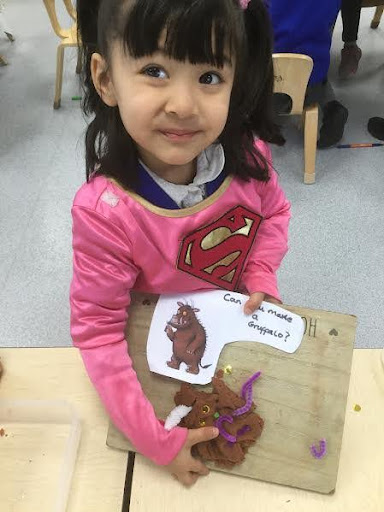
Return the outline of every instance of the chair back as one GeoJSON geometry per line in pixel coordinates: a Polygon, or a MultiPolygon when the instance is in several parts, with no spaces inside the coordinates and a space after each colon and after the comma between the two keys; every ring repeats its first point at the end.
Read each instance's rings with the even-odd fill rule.
{"type": "Polygon", "coordinates": [[[76,10],[74,6],[73,5],[72,0],[63,0],[67,11],[68,13],[75,22],[77,19],[76,10]]]}
{"type": "MultiPolygon", "coordinates": [[[[53,29],[57,36],[61,38],[61,39],[65,39],[68,35],[68,30],[62,28],[58,20],[56,9],[56,4],[55,0],[43,0],[53,29]]],[[[76,12],[74,8],[71,0],[63,0],[67,11],[72,19],[76,20],[76,12]]]]}
{"type": "Polygon", "coordinates": [[[375,7],[384,5],[384,0],[362,0],[361,8],[362,7],[375,7]]]}
{"type": "Polygon", "coordinates": [[[273,54],[274,78],[274,92],[287,93],[292,99],[292,110],[289,114],[302,114],[303,110],[306,91],[308,83],[313,67],[313,62],[312,58],[306,55],[287,53],[280,53],[278,54],[273,54]]]}

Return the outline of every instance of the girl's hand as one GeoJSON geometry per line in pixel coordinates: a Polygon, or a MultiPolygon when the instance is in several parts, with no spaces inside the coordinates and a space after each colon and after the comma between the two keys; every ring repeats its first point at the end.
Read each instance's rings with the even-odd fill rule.
{"type": "Polygon", "coordinates": [[[247,316],[251,314],[258,309],[263,301],[264,300],[277,305],[282,304],[277,299],[269,295],[262,292],[253,292],[250,296],[244,306],[244,312],[247,316]]]}
{"type": "Polygon", "coordinates": [[[166,466],[167,470],[180,482],[184,485],[189,487],[195,483],[200,476],[209,474],[209,470],[204,464],[204,463],[192,456],[191,451],[192,446],[201,442],[209,441],[217,437],[219,433],[218,429],[214,427],[203,427],[196,429],[189,429],[186,441],[178,454],[171,463],[166,466]]]}

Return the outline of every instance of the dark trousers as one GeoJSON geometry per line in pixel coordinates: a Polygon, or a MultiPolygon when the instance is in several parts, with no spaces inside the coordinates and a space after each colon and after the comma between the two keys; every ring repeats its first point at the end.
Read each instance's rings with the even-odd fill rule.
{"type": "Polygon", "coordinates": [[[362,0],[342,0],[341,11],[343,25],[343,29],[342,38],[343,42],[352,42],[357,41],[358,37],[358,31],[359,27],[361,6],[362,0]]]}
{"type": "Polygon", "coordinates": [[[336,99],[331,83],[327,79],[324,82],[313,85],[308,85],[304,105],[306,106],[310,105],[317,102],[322,110],[326,104],[336,99]]]}

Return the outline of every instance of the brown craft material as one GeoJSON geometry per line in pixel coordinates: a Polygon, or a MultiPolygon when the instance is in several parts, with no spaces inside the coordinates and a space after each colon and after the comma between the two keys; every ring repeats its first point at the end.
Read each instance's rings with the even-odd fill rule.
{"type": "MultiPolygon", "coordinates": [[[[204,426],[213,426],[215,421],[214,413],[232,416],[233,411],[245,405],[245,400],[228,388],[221,378],[222,372],[212,379],[213,388],[212,393],[198,391],[190,384],[182,383],[181,388],[176,394],[174,398],[176,405],[185,405],[194,407],[189,414],[181,420],[180,426],[192,429],[204,426]]],[[[223,422],[222,425],[229,434],[239,437],[235,443],[230,443],[221,435],[210,441],[197,444],[194,448],[195,454],[207,461],[213,461],[217,466],[230,468],[242,462],[249,447],[254,444],[256,440],[261,434],[264,423],[263,419],[254,412],[255,406],[253,402],[250,410],[244,414],[233,418],[233,423],[223,422]],[[238,431],[245,426],[250,426],[249,430],[238,436],[238,431]]]]}

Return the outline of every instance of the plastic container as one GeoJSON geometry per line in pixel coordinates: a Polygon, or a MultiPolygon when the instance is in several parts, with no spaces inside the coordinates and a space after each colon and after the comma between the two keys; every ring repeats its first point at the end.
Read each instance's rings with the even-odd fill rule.
{"type": "Polygon", "coordinates": [[[64,401],[26,400],[0,400],[0,512],[66,512],[71,485],[72,477],[76,462],[81,433],[80,419],[73,406],[64,401]]]}

